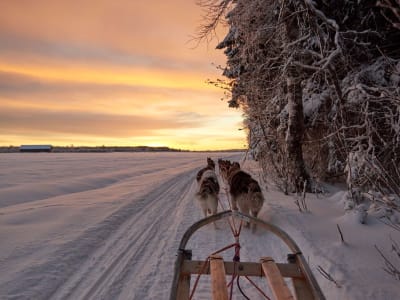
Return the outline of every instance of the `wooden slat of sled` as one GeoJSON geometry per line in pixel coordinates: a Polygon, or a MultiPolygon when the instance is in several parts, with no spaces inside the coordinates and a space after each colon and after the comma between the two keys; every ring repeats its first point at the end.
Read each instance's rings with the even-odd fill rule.
{"type": "Polygon", "coordinates": [[[212,299],[215,300],[226,300],[228,299],[228,295],[226,279],[224,264],[222,257],[218,255],[212,255],[210,258],[210,270],[212,286],[212,295],[213,295],[212,299]]]}
{"type": "Polygon", "coordinates": [[[306,300],[311,299],[315,299],[307,282],[304,278],[293,278],[293,284],[295,292],[296,298],[297,299],[302,299],[306,300]]]}
{"type": "MultiPolygon", "coordinates": [[[[224,260],[224,264],[226,275],[236,274],[240,276],[264,276],[264,273],[262,271],[261,264],[257,262],[225,262],[224,260]],[[234,266],[237,266],[235,271],[234,266]]],[[[182,273],[191,274],[210,274],[210,268],[203,269],[204,261],[193,260],[185,260],[182,266],[182,273]]],[[[302,278],[303,276],[297,265],[295,264],[276,263],[279,270],[283,277],[302,278]]]]}
{"type": "MultiPolygon", "coordinates": [[[[179,282],[176,295],[176,299],[183,300],[189,299],[190,289],[190,281],[191,275],[186,273],[181,272],[179,278],[179,282]]],[[[178,262],[178,266],[182,264],[186,261],[190,261],[192,254],[190,250],[188,251],[184,251],[180,257],[181,261],[178,262]]]]}
{"type": "Polygon", "coordinates": [[[189,299],[190,287],[190,275],[182,275],[179,280],[179,287],[177,293],[177,299],[189,299]]]}
{"type": "Polygon", "coordinates": [[[291,293],[282,276],[277,266],[274,261],[271,257],[265,257],[260,260],[262,267],[262,269],[267,279],[269,285],[274,295],[275,299],[280,300],[295,300],[291,293]]]}

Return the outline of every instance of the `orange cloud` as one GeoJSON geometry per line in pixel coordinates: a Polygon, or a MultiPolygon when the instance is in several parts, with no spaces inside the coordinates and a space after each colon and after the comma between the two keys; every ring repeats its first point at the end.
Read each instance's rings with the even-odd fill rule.
{"type": "MultiPolygon", "coordinates": [[[[58,42],[62,44],[72,44],[102,49],[117,50],[127,53],[160,57],[169,60],[191,60],[209,63],[208,46],[204,45],[199,46],[201,51],[187,51],[193,45],[188,43],[190,36],[194,34],[201,18],[201,10],[196,6],[195,1],[179,0],[153,0],[151,4],[144,1],[121,0],[117,1],[93,0],[82,1],[78,0],[61,1],[57,0],[39,0],[35,1],[3,1],[0,5],[0,27],[3,32],[11,32],[15,35],[37,40],[58,42]]],[[[211,46],[213,55],[223,61],[222,53],[215,52],[211,46]]]]}
{"type": "Polygon", "coordinates": [[[51,68],[44,66],[39,66],[27,65],[21,66],[11,65],[4,63],[0,63],[0,70],[4,72],[15,73],[27,76],[37,77],[40,79],[48,81],[72,81],[78,83],[114,84],[138,86],[152,86],[157,87],[180,88],[205,89],[211,88],[204,83],[198,74],[192,73],[167,73],[157,70],[134,68],[136,69],[130,71],[125,69],[111,68],[103,68],[100,66],[91,66],[89,69],[81,66],[75,66],[67,68],[51,68]]]}
{"type": "Polygon", "coordinates": [[[1,1],[0,6],[0,126],[0,145],[36,142],[97,145],[161,144],[178,148],[205,149],[237,148],[243,146],[244,134],[236,128],[241,121],[240,112],[228,110],[226,103],[220,101],[223,92],[205,84],[206,79],[218,77],[219,72],[211,63],[223,63],[223,55],[204,45],[192,50],[187,42],[199,23],[202,14],[194,1],[180,0],[154,0],[151,5],[143,1],[119,0],[114,1],[98,0],[38,0],[34,1],[1,1]]]}
{"type": "Polygon", "coordinates": [[[193,127],[199,127],[200,115],[189,119],[182,115],[170,115],[163,118],[161,117],[133,115],[103,114],[84,111],[79,112],[75,111],[59,111],[27,109],[4,109],[0,111],[0,127],[3,133],[14,134],[32,132],[50,132],[91,135],[100,136],[127,137],[137,135],[149,135],[159,128],[168,129],[168,130],[175,129],[193,127]]]}
{"type": "Polygon", "coordinates": [[[222,102],[217,100],[221,95],[218,89],[208,87],[204,90],[199,90],[193,87],[185,88],[170,87],[142,86],[106,83],[102,84],[94,83],[48,81],[43,79],[14,73],[0,72],[0,102],[5,107],[13,107],[38,108],[45,107],[60,110],[84,110],[90,107],[91,111],[102,112],[127,113],[125,112],[135,113],[139,112],[157,114],[167,113],[171,111],[195,110],[204,114],[210,114],[209,107],[219,108],[223,111],[226,107],[222,102]]]}

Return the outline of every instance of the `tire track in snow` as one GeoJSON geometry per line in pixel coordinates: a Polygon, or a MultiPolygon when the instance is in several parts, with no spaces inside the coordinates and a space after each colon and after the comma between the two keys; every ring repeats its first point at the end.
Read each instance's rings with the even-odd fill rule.
{"type": "MultiPolygon", "coordinates": [[[[180,174],[169,180],[144,197],[141,201],[129,204],[133,207],[124,207],[123,210],[130,210],[131,214],[128,220],[94,252],[78,270],[52,295],[51,299],[115,299],[122,290],[127,280],[131,290],[137,283],[140,287],[143,282],[129,282],[136,269],[141,274],[148,261],[152,248],[157,248],[159,240],[166,238],[156,239],[161,234],[166,234],[166,223],[171,224],[175,222],[174,218],[178,198],[181,202],[189,191],[194,179],[194,170],[180,174]]],[[[176,236],[172,236],[171,240],[176,240],[176,236]]]]}
{"type": "MultiPolygon", "coordinates": [[[[201,217],[200,211],[194,203],[193,196],[196,185],[194,177],[196,172],[204,163],[203,157],[175,162],[168,162],[161,172],[154,174],[153,187],[148,187],[153,175],[147,174],[146,178],[128,177],[119,184],[112,184],[116,196],[109,199],[118,199],[123,195],[123,203],[128,203],[119,209],[111,211],[108,216],[89,227],[83,227],[80,235],[75,238],[54,241],[42,238],[34,242],[42,245],[41,249],[47,249],[46,242],[52,244],[44,255],[37,255],[35,260],[13,275],[6,281],[0,283],[0,299],[83,299],[85,294],[92,299],[163,299],[169,291],[177,249],[181,238],[185,230],[201,217]],[[134,192],[125,193],[131,184],[135,191],[141,190],[136,198],[134,192]],[[131,183],[140,180],[140,187],[131,183]],[[136,249],[130,251],[129,245],[136,249]],[[56,246],[57,241],[63,242],[56,246]],[[149,289],[148,293],[143,286],[149,289]],[[117,190],[120,186],[121,192],[117,190]]],[[[159,169],[161,165],[157,164],[141,171],[152,173],[153,168],[159,169]]],[[[112,190],[108,189],[103,193],[108,195],[112,190]]]]}
{"type": "MultiPolygon", "coordinates": [[[[164,213],[158,218],[156,218],[157,225],[155,226],[160,230],[156,230],[152,239],[152,243],[146,245],[142,250],[140,261],[134,264],[127,275],[130,286],[126,287],[122,293],[119,293],[119,299],[165,299],[171,286],[177,250],[181,238],[188,227],[198,220],[200,215],[193,198],[197,184],[193,172],[193,177],[188,179],[187,190],[178,189],[172,192],[170,199],[165,199],[169,202],[168,207],[163,207],[164,213]],[[137,273],[142,274],[140,280],[134,279],[137,273]]],[[[116,294],[110,293],[108,299],[117,299],[116,294]]]]}
{"type": "Polygon", "coordinates": [[[65,196],[69,194],[84,193],[107,188],[111,186],[123,183],[135,177],[139,177],[146,174],[156,174],[165,169],[165,167],[160,166],[157,168],[153,168],[149,170],[137,170],[134,166],[121,171],[115,171],[108,173],[103,173],[95,175],[89,175],[76,178],[66,178],[44,183],[30,183],[19,186],[14,186],[7,188],[0,188],[0,208],[12,206],[29,202],[35,202],[49,199],[60,196],[65,196]]]}

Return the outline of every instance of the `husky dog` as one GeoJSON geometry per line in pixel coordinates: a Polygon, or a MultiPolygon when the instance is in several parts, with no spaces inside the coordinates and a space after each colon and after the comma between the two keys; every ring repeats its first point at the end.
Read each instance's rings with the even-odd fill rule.
{"type": "Polygon", "coordinates": [[[219,171],[220,176],[225,180],[226,180],[227,172],[229,168],[230,164],[230,161],[226,160],[218,159],[218,163],[219,171]]]}
{"type": "Polygon", "coordinates": [[[239,171],[241,171],[240,166],[241,165],[237,162],[232,162],[234,163],[230,163],[230,164],[227,171],[226,172],[226,179],[229,185],[231,179],[235,173],[236,174],[239,171]]]}
{"type": "Polygon", "coordinates": [[[213,170],[207,170],[203,172],[203,173],[201,178],[199,182],[199,191],[194,195],[199,204],[202,210],[205,218],[207,217],[207,213],[212,214],[212,215],[217,213],[218,201],[218,196],[220,188],[216,174],[213,170]]]}
{"type": "Polygon", "coordinates": [[[207,157],[207,165],[210,166],[214,171],[215,169],[215,162],[209,157],[207,157]]]}
{"type": "Polygon", "coordinates": [[[229,175],[228,180],[230,188],[229,192],[231,197],[232,207],[233,210],[237,210],[239,209],[242,213],[257,217],[262,207],[264,202],[264,198],[262,194],[261,189],[257,181],[252,178],[249,174],[241,170],[237,167],[232,167],[229,171],[229,175]]]}
{"type": "Polygon", "coordinates": [[[213,160],[211,158],[207,157],[207,166],[198,171],[196,178],[197,182],[200,183],[200,181],[204,172],[208,170],[215,170],[215,164],[213,160]]]}
{"type": "Polygon", "coordinates": [[[233,162],[233,163],[228,160],[224,160],[220,159],[218,160],[219,170],[221,176],[224,180],[228,181],[229,173],[229,171],[233,166],[241,168],[238,162],[233,162]]]}

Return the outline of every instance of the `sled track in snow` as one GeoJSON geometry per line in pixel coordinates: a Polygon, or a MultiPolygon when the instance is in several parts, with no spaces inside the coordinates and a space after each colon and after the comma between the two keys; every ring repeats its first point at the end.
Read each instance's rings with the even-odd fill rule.
{"type": "MultiPolygon", "coordinates": [[[[194,177],[189,175],[195,173],[191,171],[177,176],[157,187],[150,193],[146,195],[139,201],[126,206],[116,213],[126,215],[126,211],[130,212],[126,221],[96,250],[90,256],[82,266],[61,286],[55,292],[50,298],[55,299],[112,299],[117,298],[125,283],[133,284],[128,279],[135,274],[135,270],[142,270],[151,259],[160,259],[153,256],[155,249],[159,247],[157,241],[162,239],[156,237],[166,233],[167,225],[172,224],[177,205],[183,200],[190,189],[194,177]],[[137,228],[143,228],[139,232],[137,228]]],[[[133,293],[130,298],[134,297],[133,293]]]]}
{"type": "MultiPolygon", "coordinates": [[[[153,187],[152,191],[133,200],[84,232],[77,239],[69,241],[62,245],[44,262],[40,262],[26,269],[13,280],[5,283],[1,287],[0,299],[55,299],[59,300],[74,299],[143,299],[147,296],[138,295],[137,290],[142,290],[143,285],[148,285],[149,289],[154,285],[159,284],[156,274],[159,264],[173,263],[182,228],[177,228],[180,222],[192,222],[192,215],[185,213],[192,208],[191,194],[195,183],[195,169],[170,176],[165,182],[153,187]],[[137,277],[139,273],[141,278],[137,277]]],[[[169,287],[169,282],[163,285],[169,287]]]]}

